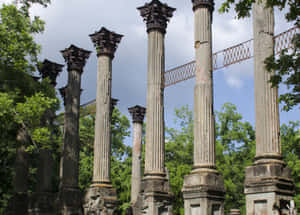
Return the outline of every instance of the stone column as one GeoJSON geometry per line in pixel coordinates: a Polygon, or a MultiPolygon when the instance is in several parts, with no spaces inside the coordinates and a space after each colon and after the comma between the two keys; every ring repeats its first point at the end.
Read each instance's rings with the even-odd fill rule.
{"type": "Polygon", "coordinates": [[[142,136],[143,122],[145,114],[146,109],[143,107],[136,105],[136,106],[129,108],[128,109],[130,114],[131,114],[133,121],[133,136],[132,157],[132,164],[131,185],[131,204],[134,205],[138,199],[138,195],[140,191],[141,177],[141,168],[142,146],[142,136]]]}
{"type": "Polygon", "coordinates": [[[103,27],[100,31],[90,35],[92,41],[97,50],[98,62],[97,85],[96,107],[95,130],[94,155],[94,163],[92,185],[86,192],[84,206],[85,214],[94,213],[98,213],[113,214],[117,205],[117,199],[116,190],[112,187],[111,180],[111,118],[112,109],[111,98],[112,67],[112,60],[118,44],[119,44],[123,36],[110,31],[103,27]]]}
{"type": "Polygon", "coordinates": [[[194,91],[194,164],[192,172],[184,178],[183,194],[184,198],[185,212],[186,215],[207,214],[224,214],[224,189],[222,177],[216,169],[215,134],[215,119],[213,109],[213,81],[212,58],[212,16],[214,8],[214,0],[192,0],[194,15],[194,28],[196,71],[196,79],[194,91]]]}
{"type": "MultiPolygon", "coordinates": [[[[46,215],[54,213],[54,205],[55,197],[53,191],[52,185],[53,175],[53,164],[54,166],[51,150],[47,149],[40,149],[37,173],[37,188],[35,193],[31,196],[30,205],[30,214],[42,215],[46,215]]],[[[50,79],[50,83],[55,89],[56,83],[56,79],[60,72],[62,71],[63,65],[58,64],[50,61],[46,59],[44,61],[39,69],[39,71],[43,79],[48,78],[50,79]]],[[[55,112],[52,110],[47,110],[44,117],[42,123],[46,126],[51,127],[53,126],[53,122],[55,118],[55,112]]]]}
{"type": "Polygon", "coordinates": [[[28,213],[28,183],[29,161],[29,156],[25,149],[26,143],[27,145],[30,140],[30,139],[25,129],[21,128],[20,128],[17,135],[17,139],[18,145],[16,149],[15,171],[14,182],[13,180],[14,190],[14,194],[12,198],[9,202],[8,209],[8,215],[17,215],[22,214],[27,215],[28,213]]]}
{"type": "Polygon", "coordinates": [[[164,162],[165,157],[164,116],[164,74],[165,68],[164,39],[168,22],[173,15],[175,9],[170,7],[166,4],[162,4],[159,0],[153,0],[149,3],[147,3],[142,7],[138,8],[147,26],[148,40],[148,62],[147,85],[147,108],[146,112],[147,116],[146,131],[145,164],[145,171],[141,189],[143,206],[137,200],[137,206],[139,206],[142,211],[134,213],[144,213],[153,215],[164,214],[169,214],[171,211],[171,204],[172,196],[165,169],[164,162]]]}
{"type": "Polygon", "coordinates": [[[82,196],[78,186],[79,157],[79,122],[80,104],[81,82],[81,76],[83,72],[83,68],[91,52],[77,47],[72,44],[70,47],[62,51],[62,54],[68,66],[68,84],[65,90],[65,114],[64,135],[63,139],[64,141],[62,153],[60,191],[59,195],[60,213],[64,215],[77,214],[82,214],[81,205],[81,200],[82,196]]]}
{"type": "Polygon", "coordinates": [[[261,1],[263,2],[253,4],[253,23],[254,45],[254,70],[255,92],[256,134],[256,153],[255,162],[253,166],[246,168],[245,190],[247,207],[246,205],[247,214],[273,214],[273,205],[280,205],[282,201],[292,200],[294,193],[294,187],[291,175],[290,170],[282,160],[280,145],[280,130],[278,100],[278,88],[271,88],[271,83],[268,82],[272,74],[266,70],[264,61],[268,57],[274,54],[274,15],[273,8],[266,8],[266,0],[261,1]]]}

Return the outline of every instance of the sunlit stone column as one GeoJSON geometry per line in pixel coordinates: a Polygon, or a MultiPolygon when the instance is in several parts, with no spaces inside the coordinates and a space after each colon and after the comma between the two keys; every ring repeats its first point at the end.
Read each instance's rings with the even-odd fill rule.
{"type": "Polygon", "coordinates": [[[111,100],[112,65],[112,60],[118,45],[120,42],[123,36],[110,31],[103,27],[99,31],[89,35],[97,51],[98,62],[97,85],[96,107],[95,130],[94,153],[94,161],[92,185],[86,192],[84,206],[85,214],[96,213],[101,213],[105,210],[107,214],[112,214],[116,208],[117,201],[116,191],[111,184],[111,131],[111,117],[113,106],[112,101],[116,104],[117,101],[111,100]]]}
{"type": "Polygon", "coordinates": [[[214,8],[214,4],[213,0],[192,0],[194,15],[194,37],[195,41],[194,46],[195,50],[196,70],[196,79],[194,91],[194,164],[193,169],[190,175],[185,176],[183,190],[185,209],[185,215],[203,214],[205,215],[216,214],[224,214],[224,190],[222,177],[216,169],[215,134],[215,122],[213,108],[213,92],[212,47],[212,16],[214,8]]]}
{"type": "MultiPolygon", "coordinates": [[[[53,174],[54,170],[53,169],[54,165],[51,150],[42,148],[39,153],[39,156],[37,172],[37,185],[36,192],[32,194],[30,202],[30,209],[29,207],[30,214],[39,215],[46,215],[54,213],[54,202],[55,198],[52,185],[53,178],[53,174]]],[[[63,65],[58,64],[50,61],[46,59],[39,68],[39,71],[43,79],[49,78],[51,84],[55,89],[56,84],[56,80],[58,75],[62,71],[63,65]]],[[[50,128],[53,127],[53,122],[55,119],[55,112],[49,108],[44,115],[42,123],[50,128]]]]}
{"type": "Polygon", "coordinates": [[[137,200],[139,192],[140,192],[141,176],[142,177],[141,172],[141,168],[142,146],[142,136],[143,122],[145,114],[146,109],[143,107],[136,105],[136,106],[129,108],[128,109],[132,117],[133,127],[133,136],[132,157],[132,164],[131,185],[131,204],[135,204],[137,200]]]}
{"type": "Polygon", "coordinates": [[[253,166],[246,168],[245,190],[246,198],[246,208],[247,214],[266,214],[270,215],[275,213],[273,205],[282,205],[283,201],[287,201],[292,199],[294,194],[294,185],[291,177],[290,170],[282,160],[280,145],[280,126],[279,119],[278,92],[278,88],[272,88],[269,81],[272,74],[266,70],[264,61],[268,57],[274,54],[274,15],[273,8],[266,8],[267,0],[253,4],[253,23],[254,45],[254,71],[255,93],[256,137],[256,153],[255,162],[253,166]]]}
{"type": "Polygon", "coordinates": [[[81,200],[82,196],[78,187],[79,155],[79,122],[80,104],[81,82],[81,76],[83,72],[83,68],[91,52],[77,47],[72,44],[70,47],[62,51],[62,54],[68,66],[68,84],[65,90],[65,114],[64,135],[63,139],[64,141],[62,153],[61,170],[60,195],[59,193],[60,205],[60,213],[65,215],[78,214],[82,214],[81,209],[81,200]]]}
{"type": "Polygon", "coordinates": [[[165,170],[164,161],[165,157],[164,128],[164,81],[165,61],[164,38],[168,22],[173,15],[175,9],[170,7],[166,4],[162,4],[159,0],[153,0],[149,3],[147,3],[142,7],[138,8],[147,26],[148,40],[148,62],[147,85],[147,108],[146,112],[147,116],[146,131],[145,164],[145,170],[142,188],[141,191],[144,196],[144,204],[148,204],[142,213],[157,215],[162,213],[169,214],[171,203],[171,195],[165,170]]]}

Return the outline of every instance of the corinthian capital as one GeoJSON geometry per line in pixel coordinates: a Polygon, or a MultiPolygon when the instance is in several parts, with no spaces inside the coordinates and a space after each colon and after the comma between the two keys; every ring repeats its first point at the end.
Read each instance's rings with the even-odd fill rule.
{"type": "Polygon", "coordinates": [[[103,27],[99,30],[101,31],[96,32],[93,34],[89,35],[97,51],[97,55],[107,55],[113,58],[118,45],[120,42],[123,36],[114,32],[110,31],[103,27]]]}
{"type": "Polygon", "coordinates": [[[141,15],[146,23],[147,27],[147,31],[148,33],[152,30],[157,30],[163,32],[161,33],[166,33],[167,24],[172,16],[173,16],[173,12],[177,9],[169,7],[167,4],[162,3],[158,0],[153,0],[149,3],[146,3],[144,6],[137,8],[140,12],[141,15]]]}

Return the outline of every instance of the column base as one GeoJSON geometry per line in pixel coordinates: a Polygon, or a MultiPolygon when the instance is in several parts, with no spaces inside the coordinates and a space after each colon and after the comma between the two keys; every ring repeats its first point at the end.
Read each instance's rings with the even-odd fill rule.
{"type": "Polygon", "coordinates": [[[205,215],[224,215],[224,206],[225,192],[224,188],[223,179],[220,173],[214,169],[195,169],[188,175],[184,177],[184,184],[182,189],[184,200],[184,215],[196,215],[200,214],[205,215]]]}
{"type": "Polygon", "coordinates": [[[118,205],[117,196],[116,190],[113,188],[111,184],[92,184],[90,188],[87,189],[85,194],[83,206],[84,210],[84,215],[88,215],[93,214],[97,215],[100,214],[109,215],[113,215],[116,210],[118,205]]]}
{"type": "Polygon", "coordinates": [[[141,190],[137,200],[132,206],[133,215],[139,215],[143,214],[150,215],[172,215],[173,194],[172,194],[169,182],[165,174],[159,176],[155,175],[151,176],[152,175],[147,175],[142,179],[141,186],[141,190]]]}
{"type": "Polygon", "coordinates": [[[34,193],[31,197],[29,203],[29,207],[28,212],[29,210],[29,215],[51,215],[55,214],[55,201],[56,197],[54,193],[46,192],[41,192],[37,193],[34,193]]]}
{"type": "Polygon", "coordinates": [[[285,165],[282,160],[259,159],[255,162],[253,166],[247,167],[246,170],[245,187],[244,192],[246,196],[246,210],[247,214],[263,214],[268,215],[289,213],[287,205],[289,205],[295,194],[295,186],[292,179],[291,173],[291,169],[285,165]]]}
{"type": "Polygon", "coordinates": [[[58,210],[58,214],[61,215],[83,215],[82,202],[82,194],[79,188],[62,188],[60,192],[58,194],[57,203],[56,203],[58,210]]]}
{"type": "Polygon", "coordinates": [[[7,214],[10,215],[18,215],[22,214],[23,215],[27,215],[28,213],[28,194],[26,193],[15,193],[11,200],[9,201],[8,205],[8,209],[7,214]]]}

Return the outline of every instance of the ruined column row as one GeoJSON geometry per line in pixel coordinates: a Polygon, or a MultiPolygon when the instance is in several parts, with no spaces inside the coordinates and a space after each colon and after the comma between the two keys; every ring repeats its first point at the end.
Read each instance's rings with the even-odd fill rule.
{"type": "MultiPolygon", "coordinates": [[[[51,189],[52,174],[47,171],[53,163],[50,150],[41,150],[39,159],[37,192],[31,197],[29,213],[34,214],[52,214],[55,210],[64,215],[79,214],[104,214],[111,215],[115,213],[117,208],[117,193],[111,182],[111,151],[112,137],[111,131],[112,111],[118,100],[111,98],[112,82],[112,61],[123,36],[103,28],[89,36],[96,48],[98,61],[94,151],[93,175],[90,187],[83,194],[79,189],[79,126],[81,78],[85,64],[91,52],[72,45],[61,52],[67,64],[68,76],[68,85],[60,89],[65,105],[63,146],[61,159],[59,192],[57,199],[51,189]]],[[[133,127],[133,138],[131,203],[130,212],[136,215],[143,214],[153,215],[172,214],[173,198],[165,165],[164,92],[165,51],[164,42],[167,26],[173,15],[175,9],[157,0],[153,0],[138,9],[146,25],[148,37],[147,96],[147,108],[135,106],[128,109],[132,117],[133,127]],[[145,168],[143,177],[141,167],[143,121],[146,114],[145,168]]],[[[272,214],[274,205],[279,205],[291,200],[294,194],[294,186],[291,176],[290,170],[282,160],[280,146],[278,98],[277,88],[272,88],[268,81],[271,74],[264,68],[264,59],[274,53],[274,18],[273,9],[265,9],[266,1],[261,4],[255,3],[253,7],[255,103],[256,123],[256,155],[254,164],[246,169],[245,189],[247,214],[272,214]]],[[[183,189],[184,211],[185,215],[212,214],[224,214],[225,191],[222,176],[216,169],[216,155],[215,118],[213,108],[212,33],[212,20],[214,8],[214,0],[192,0],[194,15],[194,42],[196,66],[196,78],[194,90],[194,154],[192,171],[184,177],[183,189]]],[[[27,177],[28,165],[25,150],[20,146],[17,150],[15,186],[20,195],[16,197],[15,214],[27,214],[23,207],[27,202],[27,184],[18,177],[27,177]],[[22,200],[24,204],[18,209],[18,205],[22,200]]],[[[51,84],[55,88],[57,75],[61,72],[63,66],[46,60],[40,70],[42,78],[50,78],[51,84]]],[[[27,139],[26,133],[20,131],[18,137],[22,143],[27,139]]],[[[54,114],[49,112],[45,121],[53,120],[54,114]]],[[[240,210],[232,209],[230,214],[240,214],[240,210]]]]}

